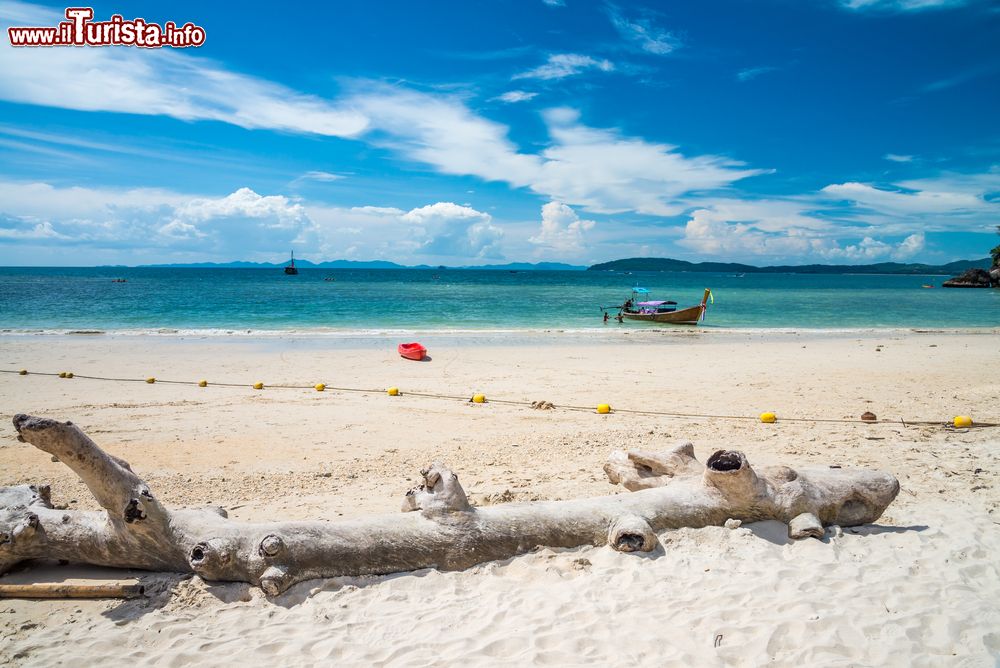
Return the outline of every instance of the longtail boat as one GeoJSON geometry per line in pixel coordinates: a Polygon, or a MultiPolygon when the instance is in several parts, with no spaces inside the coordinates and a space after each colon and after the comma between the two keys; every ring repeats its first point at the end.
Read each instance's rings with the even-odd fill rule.
{"type": "Polygon", "coordinates": [[[696,324],[704,317],[709,300],[712,296],[710,289],[705,289],[700,305],[677,309],[676,301],[655,301],[651,300],[639,301],[643,296],[648,295],[648,290],[641,288],[633,288],[632,297],[621,306],[618,315],[619,320],[625,319],[677,324],[696,324]]]}

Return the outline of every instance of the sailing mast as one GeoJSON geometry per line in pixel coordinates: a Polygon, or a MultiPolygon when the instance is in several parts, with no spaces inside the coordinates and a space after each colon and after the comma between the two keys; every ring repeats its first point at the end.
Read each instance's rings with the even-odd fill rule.
{"type": "Polygon", "coordinates": [[[292,250],[290,264],[284,268],[284,273],[287,275],[297,275],[299,270],[295,267],[294,260],[294,250],[292,250]]]}

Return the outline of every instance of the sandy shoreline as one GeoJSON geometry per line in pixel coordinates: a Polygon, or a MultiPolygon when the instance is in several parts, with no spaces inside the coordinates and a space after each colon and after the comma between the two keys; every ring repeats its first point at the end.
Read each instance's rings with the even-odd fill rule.
{"type": "MultiPolygon", "coordinates": [[[[16,666],[127,660],[138,664],[258,660],[273,651],[295,666],[326,660],[428,665],[463,659],[474,666],[519,662],[581,664],[625,659],[645,665],[669,661],[721,665],[817,663],[851,665],[993,665],[1000,650],[1000,581],[994,556],[1000,547],[1000,429],[954,431],[926,425],[786,422],[791,417],[855,419],[867,409],[886,419],[943,421],[962,413],[981,421],[1000,421],[1000,352],[996,337],[978,332],[696,333],[630,337],[459,335],[423,337],[433,361],[410,364],[397,358],[392,338],[0,336],[0,368],[74,372],[81,375],[235,382],[239,387],[127,383],[0,374],[0,485],[49,480],[55,502],[82,509],[96,505],[69,470],[13,438],[10,414],[28,412],[77,421],[109,451],[124,458],[172,505],[222,504],[237,518],[355,517],[375,512],[394,512],[422,466],[435,459],[449,463],[478,504],[616,493],[600,469],[609,451],[621,447],[665,448],[680,439],[692,440],[701,459],[718,447],[743,449],[753,463],[866,465],[898,475],[903,491],[874,529],[790,545],[771,527],[670,532],[663,551],[651,558],[615,554],[606,548],[542,552],[461,573],[428,573],[358,581],[304,583],[275,603],[241,587],[169,581],[174,592],[144,604],[0,601],[0,655],[16,666]],[[605,401],[619,408],[740,416],[775,410],[780,422],[766,426],[750,420],[687,419],[560,410],[558,405],[592,406],[605,401]],[[248,385],[259,380],[269,385],[326,383],[339,387],[400,388],[405,396],[271,388],[255,393],[248,385]],[[555,411],[408,396],[407,391],[556,403],[555,411]]],[[[6,577],[41,577],[29,570],[6,577]]]]}

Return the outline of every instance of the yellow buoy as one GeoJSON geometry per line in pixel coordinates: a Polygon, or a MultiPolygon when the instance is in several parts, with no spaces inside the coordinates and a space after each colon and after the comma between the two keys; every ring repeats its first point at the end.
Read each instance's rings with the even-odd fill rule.
{"type": "Polygon", "coordinates": [[[201,380],[198,382],[198,386],[201,387],[206,387],[209,385],[208,384],[207,380],[201,380]]]}
{"type": "Polygon", "coordinates": [[[959,428],[965,428],[973,426],[973,419],[969,416],[961,415],[954,417],[953,421],[954,427],[959,428]]]}
{"type": "Polygon", "coordinates": [[[314,387],[316,391],[321,392],[325,390],[327,386],[323,383],[317,383],[314,387]]]}
{"type": "Polygon", "coordinates": [[[156,381],[155,377],[148,377],[145,382],[148,384],[154,384],[156,381]]]}
{"type": "Polygon", "coordinates": [[[610,404],[603,403],[597,405],[596,410],[597,414],[607,414],[611,413],[611,408],[610,404]]]}
{"type": "Polygon", "coordinates": [[[472,398],[472,402],[481,404],[486,402],[486,398],[484,394],[478,393],[480,394],[474,394],[472,398]]]}
{"type": "Polygon", "coordinates": [[[19,371],[19,375],[28,375],[28,371],[26,369],[22,369],[19,371]]]}
{"type": "Polygon", "coordinates": [[[260,390],[264,389],[264,384],[261,382],[255,382],[252,387],[256,390],[260,390]]]}
{"type": "Polygon", "coordinates": [[[73,372],[66,372],[66,378],[72,379],[74,376],[73,372]]]}
{"type": "Polygon", "coordinates": [[[775,412],[765,412],[760,414],[760,421],[763,423],[775,423],[777,419],[775,412]]]}
{"type": "Polygon", "coordinates": [[[398,387],[391,387],[387,389],[387,394],[390,396],[399,396],[400,394],[398,387]]]}
{"type": "Polygon", "coordinates": [[[67,377],[67,373],[65,372],[59,372],[58,377],[61,378],[65,378],[67,377]]]}

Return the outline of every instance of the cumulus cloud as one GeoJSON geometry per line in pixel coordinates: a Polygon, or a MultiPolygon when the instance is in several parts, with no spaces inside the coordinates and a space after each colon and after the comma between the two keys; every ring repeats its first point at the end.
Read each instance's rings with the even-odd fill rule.
{"type": "Polygon", "coordinates": [[[907,259],[912,257],[924,249],[926,241],[924,233],[920,232],[909,235],[898,245],[895,256],[899,259],[907,259]]]}
{"type": "Polygon", "coordinates": [[[925,239],[923,233],[915,233],[908,236],[897,244],[889,243],[866,236],[859,242],[842,246],[834,245],[823,248],[818,252],[822,257],[830,259],[864,262],[887,261],[885,260],[903,261],[911,258],[916,254],[924,249],[925,239]]]}
{"type": "Polygon", "coordinates": [[[561,79],[579,74],[587,70],[595,69],[604,72],[614,71],[614,64],[607,59],[596,59],[590,56],[578,54],[551,54],[546,63],[528,71],[514,75],[513,79],[519,79],[534,78],[544,80],[552,80],[561,79]]]}
{"type": "Polygon", "coordinates": [[[0,239],[19,240],[66,240],[68,237],[54,230],[50,222],[46,221],[35,223],[28,219],[19,219],[4,217],[0,221],[0,239]]]}
{"type": "Polygon", "coordinates": [[[764,258],[768,261],[798,263],[811,258],[817,260],[867,263],[879,261],[908,259],[924,249],[925,239],[923,233],[914,233],[897,243],[891,243],[866,235],[856,241],[846,241],[838,237],[850,234],[851,230],[829,226],[822,230],[788,227],[782,229],[774,225],[763,224],[759,221],[732,221],[721,211],[710,209],[700,209],[693,212],[684,229],[684,236],[677,244],[705,255],[726,258],[764,258]]]}
{"type": "Polygon", "coordinates": [[[236,247],[245,244],[261,251],[274,244],[306,244],[315,240],[315,227],[300,204],[291,202],[287,197],[278,195],[262,196],[248,188],[241,188],[227,196],[220,198],[195,198],[175,208],[168,221],[157,230],[158,234],[173,240],[210,240],[217,247],[236,247]]]}
{"type": "Polygon", "coordinates": [[[560,253],[575,252],[582,250],[584,245],[584,232],[591,230],[596,226],[596,222],[591,220],[582,220],[569,206],[552,200],[541,207],[541,226],[539,232],[528,239],[530,243],[548,248],[560,253]]]}
{"type": "Polygon", "coordinates": [[[731,222],[723,213],[710,209],[699,209],[694,211],[685,226],[683,238],[676,243],[702,255],[730,257],[790,257],[807,255],[818,250],[822,242],[788,231],[777,233],[765,232],[749,222],[731,222]]]}
{"type": "Polygon", "coordinates": [[[500,243],[504,235],[503,230],[492,224],[492,218],[489,214],[478,211],[470,207],[449,202],[439,202],[434,204],[413,209],[400,217],[404,221],[421,227],[426,240],[419,250],[426,255],[501,259],[500,243]]]}
{"type": "MultiPolygon", "coordinates": [[[[106,48],[13,48],[6,39],[0,41],[0,100],[90,111],[110,111],[149,115],[165,115],[184,120],[216,120],[251,129],[259,128],[345,137],[356,136],[367,128],[367,118],[355,111],[317,97],[299,93],[280,85],[231,71],[211,61],[167,49],[106,48]]],[[[3,2],[0,6],[0,25],[53,26],[66,18],[62,14],[27,3],[3,2]]]]}
{"type": "Polygon", "coordinates": [[[57,187],[48,184],[0,181],[0,246],[22,245],[70,246],[79,249],[79,262],[101,250],[115,250],[123,254],[113,261],[126,261],[152,251],[157,257],[182,255],[189,259],[231,260],[236,259],[270,260],[292,248],[306,250],[315,258],[354,257],[407,261],[414,255],[471,259],[502,257],[503,230],[489,214],[454,202],[439,202],[407,210],[382,206],[333,207],[299,202],[283,195],[263,195],[244,187],[224,196],[210,197],[150,189],[125,190],[57,187]]]}
{"type": "Polygon", "coordinates": [[[184,248],[243,257],[248,254],[273,253],[276,248],[287,248],[294,244],[308,244],[316,241],[317,229],[301,205],[283,196],[263,196],[245,187],[223,197],[210,198],[150,189],[124,190],[56,187],[42,183],[0,182],[0,202],[3,224],[0,239],[13,241],[29,239],[97,248],[184,248]]]}
{"type": "Polygon", "coordinates": [[[810,257],[816,260],[855,261],[908,260],[922,253],[927,247],[925,231],[991,231],[1000,217],[1000,168],[995,167],[982,173],[947,173],[880,186],[855,182],[832,184],[817,192],[771,199],[747,199],[711,197],[686,197],[690,212],[679,245],[703,255],[752,258],[765,257],[775,261],[801,262],[810,257]]]}
{"type": "Polygon", "coordinates": [[[290,202],[287,197],[278,195],[270,196],[261,196],[249,188],[244,187],[223,198],[206,198],[194,199],[175,209],[175,215],[179,218],[201,222],[221,217],[241,216],[248,218],[273,220],[276,227],[286,227],[302,221],[305,216],[302,205],[290,202]]]}
{"type": "Polygon", "coordinates": [[[422,225],[427,225],[438,221],[465,220],[490,220],[489,214],[478,211],[470,207],[449,202],[439,202],[434,204],[412,209],[402,216],[402,220],[422,225]]]}

